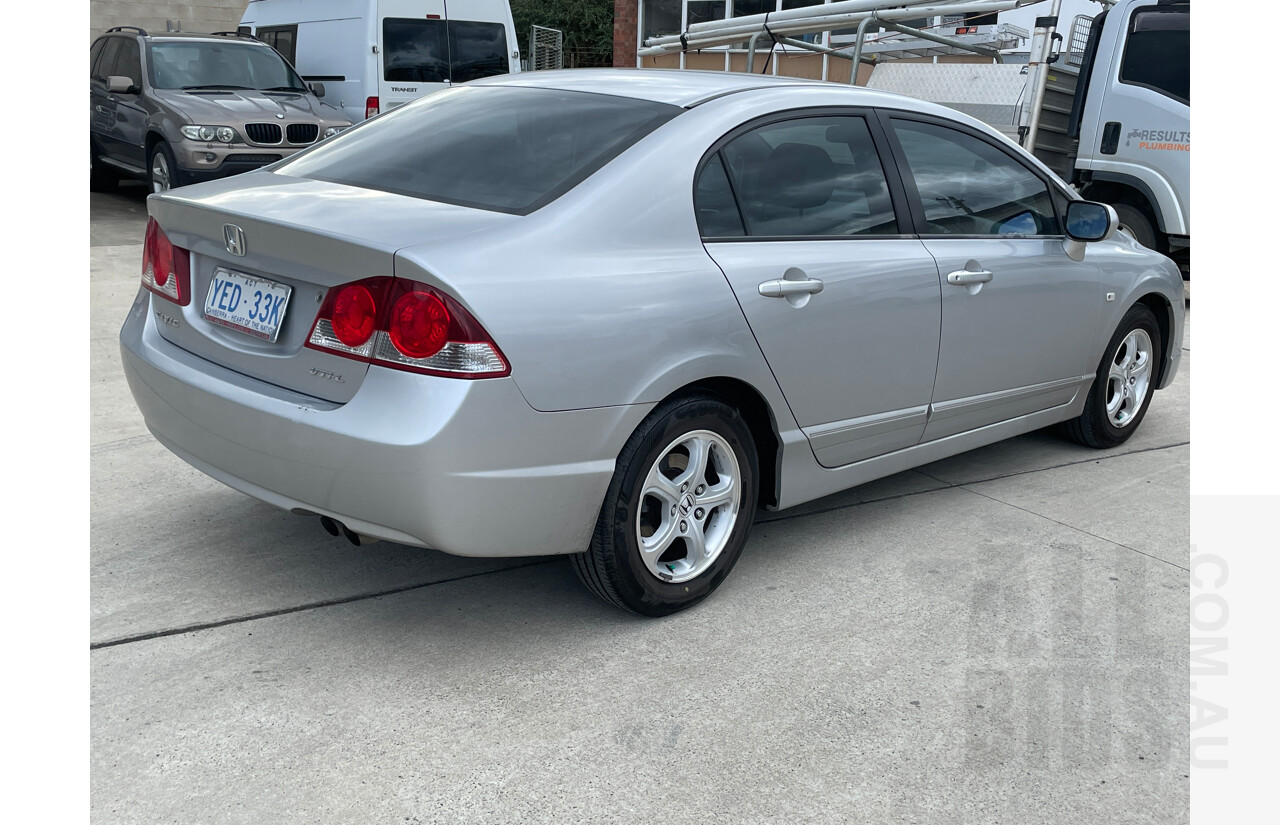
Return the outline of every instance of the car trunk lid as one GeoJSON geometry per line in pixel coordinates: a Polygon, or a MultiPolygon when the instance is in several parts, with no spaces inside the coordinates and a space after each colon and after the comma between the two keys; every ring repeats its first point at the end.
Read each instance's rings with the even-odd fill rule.
{"type": "Polygon", "coordinates": [[[332,402],[343,403],[353,398],[369,367],[366,363],[305,346],[327,291],[339,285],[377,276],[394,276],[395,251],[403,246],[455,239],[514,220],[510,215],[326,182],[288,177],[263,171],[150,197],[148,209],[173,244],[191,251],[191,304],[183,308],[153,296],[153,307],[160,317],[159,333],[174,345],[241,374],[332,402]],[[287,302],[279,302],[276,340],[268,340],[218,323],[216,307],[229,308],[236,301],[253,299],[232,290],[229,284],[260,284],[265,280],[288,291],[287,302]]]}

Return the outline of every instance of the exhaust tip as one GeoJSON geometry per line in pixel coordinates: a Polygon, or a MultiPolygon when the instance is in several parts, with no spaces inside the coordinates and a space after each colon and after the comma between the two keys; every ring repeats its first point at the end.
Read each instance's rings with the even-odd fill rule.
{"type": "Polygon", "coordinates": [[[356,546],[361,546],[361,540],[360,536],[352,531],[344,525],[341,525],[342,532],[351,543],[356,546]]]}
{"type": "Polygon", "coordinates": [[[345,528],[339,526],[338,522],[327,516],[320,516],[321,526],[332,536],[336,537],[340,535],[345,528]]]}

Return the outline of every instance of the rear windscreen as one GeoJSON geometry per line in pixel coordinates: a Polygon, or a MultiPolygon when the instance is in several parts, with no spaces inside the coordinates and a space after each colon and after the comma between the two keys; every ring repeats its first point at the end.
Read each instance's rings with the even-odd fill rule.
{"type": "Polygon", "coordinates": [[[461,86],[441,91],[386,114],[274,168],[277,173],[516,214],[530,213],[568,191],[638,140],[683,110],[671,105],[602,94],[504,86],[461,86]]]}
{"type": "Polygon", "coordinates": [[[383,22],[383,52],[384,80],[396,82],[462,82],[488,76],[508,73],[509,69],[505,26],[499,23],[429,19],[387,18],[383,22]]]}

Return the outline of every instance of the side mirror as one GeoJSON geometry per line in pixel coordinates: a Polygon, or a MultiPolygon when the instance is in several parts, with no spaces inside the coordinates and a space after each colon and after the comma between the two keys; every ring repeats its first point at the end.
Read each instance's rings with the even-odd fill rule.
{"type": "Polygon", "coordinates": [[[109,76],[107,79],[107,91],[111,93],[137,94],[138,88],[131,78],[123,76],[109,76]]]}
{"type": "Polygon", "coordinates": [[[1112,237],[1117,230],[1119,223],[1118,215],[1113,208],[1104,204],[1085,201],[1070,201],[1067,206],[1064,227],[1067,239],[1064,243],[1064,250],[1070,259],[1078,262],[1084,259],[1087,243],[1106,240],[1112,237]]]}
{"type": "Polygon", "coordinates": [[[312,82],[308,82],[308,86],[313,94],[318,98],[323,98],[326,92],[324,84],[322,82],[314,81],[312,82]]]}
{"type": "Polygon", "coordinates": [[[1066,210],[1065,233],[1074,240],[1086,242],[1094,242],[1109,239],[1118,228],[1118,216],[1112,207],[1100,203],[1084,201],[1070,201],[1066,210]]]}

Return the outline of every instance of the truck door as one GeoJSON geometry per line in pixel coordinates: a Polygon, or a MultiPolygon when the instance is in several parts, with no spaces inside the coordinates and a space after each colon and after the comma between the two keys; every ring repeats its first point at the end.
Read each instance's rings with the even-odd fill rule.
{"type": "Polygon", "coordinates": [[[1078,168],[1092,171],[1094,179],[1122,182],[1146,191],[1164,233],[1189,236],[1190,138],[1189,81],[1189,2],[1132,5],[1127,11],[1117,8],[1108,14],[1086,100],[1080,140],[1078,168]]]}
{"type": "Polygon", "coordinates": [[[447,12],[444,0],[381,0],[378,6],[377,40],[379,57],[378,95],[380,112],[388,111],[422,96],[447,87],[450,82],[450,56],[447,12]]]}

